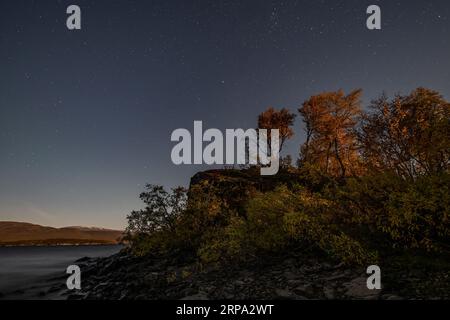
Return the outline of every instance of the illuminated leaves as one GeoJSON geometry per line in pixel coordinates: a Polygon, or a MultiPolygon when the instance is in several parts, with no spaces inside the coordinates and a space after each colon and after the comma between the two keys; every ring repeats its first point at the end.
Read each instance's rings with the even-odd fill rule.
{"type": "Polygon", "coordinates": [[[341,90],[336,92],[327,92],[316,95],[305,101],[299,111],[303,118],[306,130],[306,141],[301,148],[301,163],[313,163],[317,165],[325,172],[333,176],[344,176],[357,174],[361,171],[357,149],[357,142],[355,128],[361,112],[361,104],[360,102],[361,90],[355,90],[347,95],[341,90]]]}

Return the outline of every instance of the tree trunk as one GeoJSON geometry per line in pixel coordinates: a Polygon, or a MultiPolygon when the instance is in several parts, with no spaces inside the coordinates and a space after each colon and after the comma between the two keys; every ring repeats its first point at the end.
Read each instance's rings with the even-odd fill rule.
{"type": "Polygon", "coordinates": [[[346,170],[338,151],[338,146],[337,139],[336,137],[334,138],[334,142],[335,154],[337,159],[340,165],[342,172],[342,177],[345,177],[346,171],[346,170]]]}

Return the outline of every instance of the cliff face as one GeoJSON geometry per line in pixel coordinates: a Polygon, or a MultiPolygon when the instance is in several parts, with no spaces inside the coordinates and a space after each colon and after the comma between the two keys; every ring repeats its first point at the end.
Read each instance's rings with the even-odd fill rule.
{"type": "Polygon", "coordinates": [[[308,176],[301,172],[291,168],[288,169],[281,167],[277,175],[271,176],[261,176],[259,167],[254,166],[247,169],[222,169],[210,170],[199,172],[192,176],[190,182],[190,188],[201,183],[206,182],[214,185],[231,188],[237,186],[247,187],[262,192],[272,191],[277,185],[283,184],[290,186],[297,184],[307,186],[311,189],[316,189],[326,182],[323,177],[319,176],[315,177],[308,176]],[[313,177],[316,181],[311,181],[313,177]]]}
{"type": "Polygon", "coordinates": [[[249,198],[257,192],[272,189],[271,183],[271,179],[264,177],[260,177],[258,168],[254,168],[246,170],[235,170],[231,169],[225,170],[211,170],[199,172],[192,177],[190,181],[189,194],[189,199],[193,199],[197,193],[204,193],[216,196],[230,209],[233,209],[244,215],[244,208],[249,198]]]}
{"type": "Polygon", "coordinates": [[[248,187],[252,187],[259,191],[268,191],[273,189],[278,183],[284,183],[301,182],[298,175],[292,173],[288,170],[281,168],[279,172],[276,176],[264,176],[260,175],[260,169],[257,167],[250,167],[252,168],[242,170],[232,169],[222,169],[210,170],[199,172],[192,176],[190,182],[190,187],[201,184],[202,182],[207,181],[213,184],[225,186],[227,185],[232,186],[239,185],[248,187]]]}
{"type": "Polygon", "coordinates": [[[204,171],[196,173],[190,180],[189,193],[210,192],[222,199],[230,208],[235,210],[240,213],[244,214],[246,204],[250,198],[259,192],[266,192],[273,191],[277,186],[284,185],[288,186],[299,185],[304,185],[314,189],[308,178],[297,172],[285,168],[281,168],[276,176],[261,176],[259,168],[255,166],[248,169],[239,170],[233,169],[221,169],[204,171]]]}
{"type": "Polygon", "coordinates": [[[122,231],[105,229],[94,228],[74,227],[56,228],[38,225],[29,223],[0,221],[0,245],[12,245],[35,244],[47,244],[70,243],[74,244],[83,243],[117,243],[122,235],[122,231]]]}

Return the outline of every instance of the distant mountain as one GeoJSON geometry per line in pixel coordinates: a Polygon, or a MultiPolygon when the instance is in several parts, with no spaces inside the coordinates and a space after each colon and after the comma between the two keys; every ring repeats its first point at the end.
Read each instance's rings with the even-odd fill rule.
{"type": "Polygon", "coordinates": [[[73,227],[55,228],[28,223],[16,222],[0,221],[0,245],[42,245],[75,244],[111,244],[118,243],[122,237],[123,231],[98,228],[80,227],[77,226],[73,227]]]}

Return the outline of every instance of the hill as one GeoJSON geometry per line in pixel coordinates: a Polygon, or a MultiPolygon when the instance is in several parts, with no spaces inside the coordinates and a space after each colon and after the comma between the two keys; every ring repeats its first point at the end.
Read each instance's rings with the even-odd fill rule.
{"type": "Polygon", "coordinates": [[[103,229],[99,228],[75,227],[70,227],[56,228],[21,222],[16,222],[0,221],[0,245],[19,245],[74,244],[109,244],[118,243],[121,237],[123,232],[118,230],[103,229]]]}

